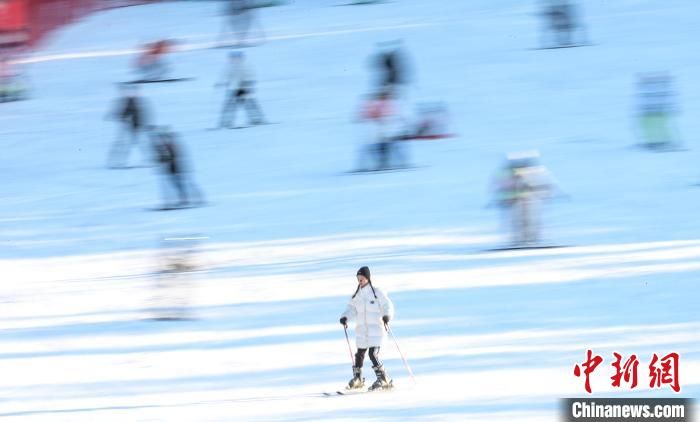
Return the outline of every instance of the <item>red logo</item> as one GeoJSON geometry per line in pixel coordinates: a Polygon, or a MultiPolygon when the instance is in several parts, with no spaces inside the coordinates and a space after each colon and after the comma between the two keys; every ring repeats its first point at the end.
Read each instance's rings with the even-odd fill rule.
{"type": "MultiPolygon", "coordinates": [[[[656,353],[654,353],[649,364],[649,384],[650,388],[662,388],[662,386],[667,385],[677,394],[681,389],[679,381],[679,367],[680,357],[678,353],[670,353],[660,359],[656,353]]],[[[632,354],[626,359],[619,353],[613,352],[614,360],[611,365],[614,370],[614,374],[610,377],[612,387],[621,388],[623,383],[629,385],[629,389],[633,389],[637,387],[638,383],[638,371],[639,361],[636,354],[632,354]]],[[[577,377],[585,376],[584,388],[589,394],[593,394],[590,384],[590,376],[604,360],[601,356],[595,355],[592,350],[587,350],[585,362],[577,363],[574,368],[574,375],[577,377]]]]}

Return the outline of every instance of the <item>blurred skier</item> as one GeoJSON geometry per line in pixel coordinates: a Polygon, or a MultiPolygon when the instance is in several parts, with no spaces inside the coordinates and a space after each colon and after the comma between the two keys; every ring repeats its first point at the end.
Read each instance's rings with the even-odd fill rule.
{"type": "Polygon", "coordinates": [[[224,77],[224,81],[216,84],[217,87],[224,86],[227,93],[220,119],[219,128],[234,128],[236,111],[239,105],[244,106],[248,114],[248,118],[251,125],[265,124],[266,121],[257,101],[253,96],[255,84],[254,75],[251,69],[246,62],[243,53],[239,52],[234,52],[230,54],[230,61],[229,66],[224,77]]]}
{"type": "Polygon", "coordinates": [[[194,205],[194,206],[203,205],[205,201],[200,190],[188,175],[189,171],[184,155],[184,151],[173,132],[166,129],[160,129],[152,133],[153,145],[158,162],[160,163],[162,172],[165,178],[163,185],[163,204],[161,210],[177,209],[194,205]],[[168,191],[175,191],[178,198],[177,202],[170,200],[168,191]],[[169,185],[170,189],[166,186],[169,185]]]}
{"type": "Polygon", "coordinates": [[[0,56],[0,102],[12,101],[14,98],[14,90],[13,86],[16,75],[15,71],[10,62],[8,58],[4,56],[0,56]]]}
{"type": "Polygon", "coordinates": [[[508,156],[505,164],[497,176],[494,185],[497,203],[502,211],[505,225],[510,226],[511,236],[511,246],[518,247],[536,246],[541,241],[541,215],[540,206],[542,201],[550,196],[552,189],[552,180],[547,169],[538,163],[539,154],[535,152],[526,153],[508,156]]]}
{"type": "Polygon", "coordinates": [[[407,155],[405,151],[405,145],[402,141],[407,138],[404,122],[399,112],[398,105],[394,100],[391,89],[387,89],[380,92],[364,104],[361,116],[363,120],[370,122],[374,126],[375,131],[373,144],[364,147],[360,155],[360,162],[357,171],[387,170],[397,168],[404,168],[408,166],[407,155]],[[367,166],[368,155],[372,158],[373,166],[367,166]]]}
{"type": "Polygon", "coordinates": [[[139,139],[145,131],[147,120],[147,110],[143,99],[139,96],[139,92],[136,85],[122,85],[121,89],[122,93],[122,97],[119,101],[115,109],[111,112],[109,116],[116,119],[120,122],[120,126],[117,138],[109,152],[108,161],[108,167],[113,168],[126,168],[131,147],[136,144],[141,144],[144,157],[144,161],[150,161],[148,152],[146,146],[140,143],[139,139]]]}
{"type": "MultiPolygon", "coordinates": [[[[241,47],[246,45],[249,39],[251,29],[255,20],[255,10],[256,6],[252,0],[227,0],[223,14],[225,15],[224,22],[219,37],[219,43],[223,43],[222,39],[229,28],[235,40],[234,45],[241,47]]],[[[262,38],[262,29],[260,26],[260,38],[262,38]]]]}
{"type": "Polygon", "coordinates": [[[10,58],[1,54],[0,52],[0,102],[15,101],[23,99],[27,90],[26,82],[15,66],[10,62],[10,58]]]}
{"type": "Polygon", "coordinates": [[[379,51],[373,61],[373,65],[377,72],[378,84],[378,91],[388,92],[396,98],[402,97],[403,92],[402,88],[406,86],[410,81],[410,70],[407,56],[403,48],[401,41],[379,43],[379,51]]]}
{"type": "Polygon", "coordinates": [[[169,67],[164,57],[172,50],[173,42],[169,40],[160,40],[155,42],[147,44],[144,50],[137,60],[136,67],[143,81],[157,81],[166,78],[169,71],[169,67]]]}
{"type": "Polygon", "coordinates": [[[188,318],[190,314],[190,304],[194,291],[193,274],[198,270],[198,263],[196,262],[198,237],[188,236],[178,236],[163,238],[160,250],[158,265],[161,269],[156,272],[153,287],[153,295],[151,299],[149,309],[153,314],[153,318],[157,320],[179,320],[188,318]]]}
{"type": "Polygon", "coordinates": [[[569,47],[588,43],[586,32],[582,21],[578,14],[577,6],[572,2],[568,0],[547,0],[543,6],[543,16],[545,23],[545,29],[543,32],[543,38],[548,34],[553,34],[557,44],[543,43],[543,47],[569,47]],[[575,41],[575,36],[578,31],[579,39],[575,41]]]}
{"type": "Polygon", "coordinates": [[[358,286],[339,321],[346,329],[348,320],[356,319],[356,342],[357,350],[353,370],[353,377],[349,382],[347,389],[358,389],[364,387],[364,379],[361,374],[366,353],[369,349],[369,356],[377,379],[369,389],[372,390],[393,388],[393,382],[388,376],[379,357],[380,349],[386,336],[386,327],[394,317],[394,305],[384,292],[372,285],[369,267],[363,266],[356,273],[358,286]]]}
{"type": "Polygon", "coordinates": [[[677,103],[672,85],[672,77],[666,73],[655,73],[638,75],[638,96],[639,106],[638,118],[641,131],[642,145],[648,148],[658,150],[667,150],[679,146],[680,142],[673,126],[673,120],[678,111],[677,103]]]}

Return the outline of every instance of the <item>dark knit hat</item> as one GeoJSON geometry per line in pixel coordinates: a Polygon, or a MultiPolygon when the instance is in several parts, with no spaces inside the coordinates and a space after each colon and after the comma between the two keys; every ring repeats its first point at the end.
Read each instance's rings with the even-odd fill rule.
{"type": "MultiPolygon", "coordinates": [[[[356,275],[359,276],[361,275],[365,277],[369,281],[369,285],[372,291],[374,298],[377,299],[377,296],[371,281],[370,276],[370,271],[368,267],[367,266],[363,266],[358,270],[356,275]]],[[[361,286],[358,282],[357,288],[355,292],[352,297],[354,299],[360,290],[361,286]]]]}

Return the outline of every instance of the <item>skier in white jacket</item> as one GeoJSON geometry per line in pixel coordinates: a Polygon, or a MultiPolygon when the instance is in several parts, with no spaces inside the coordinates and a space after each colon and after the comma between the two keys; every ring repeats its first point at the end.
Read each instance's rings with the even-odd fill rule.
{"type": "Polygon", "coordinates": [[[379,358],[379,352],[386,335],[386,326],[394,315],[394,307],[392,302],[382,290],[373,286],[370,277],[370,271],[368,267],[364,266],[357,271],[358,286],[347,307],[340,319],[340,323],[347,328],[348,319],[356,319],[356,341],[357,351],[353,368],[353,376],[348,385],[348,389],[356,389],[364,387],[364,378],[362,378],[362,368],[366,352],[369,348],[369,354],[377,379],[368,390],[392,388],[392,381],[387,375],[379,358]]]}
{"type": "Polygon", "coordinates": [[[254,96],[255,78],[252,69],[247,64],[243,53],[239,52],[232,52],[230,55],[230,62],[223,81],[216,84],[216,87],[224,86],[228,93],[221,114],[219,128],[230,128],[234,127],[236,110],[239,105],[245,106],[248,113],[248,117],[251,125],[265,124],[266,122],[262,111],[254,96]]]}

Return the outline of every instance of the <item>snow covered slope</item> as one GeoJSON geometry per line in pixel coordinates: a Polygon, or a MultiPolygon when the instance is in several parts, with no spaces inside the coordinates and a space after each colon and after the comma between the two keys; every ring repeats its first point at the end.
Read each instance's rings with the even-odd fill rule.
{"type": "MultiPolygon", "coordinates": [[[[683,397],[697,397],[700,390],[700,316],[697,310],[700,239],[697,154],[692,135],[700,131],[699,60],[694,53],[699,5],[694,1],[632,0],[586,2],[584,10],[593,47],[536,51],[539,24],[534,3],[519,1],[403,0],[368,6],[336,6],[337,1],[301,1],[261,11],[268,43],[245,51],[259,78],[259,99],[269,119],[280,124],[233,131],[206,131],[217,122],[222,93],[214,89],[226,60],[226,50],[203,48],[217,39],[220,4],[175,2],[106,11],[58,33],[52,42],[28,60],[34,91],[31,101],[1,104],[0,213],[0,416],[13,420],[119,421],[336,420],[551,420],[557,416],[559,398],[583,395],[583,382],[571,373],[589,348],[606,358],[605,368],[593,374],[593,390],[602,397],[626,392],[610,388],[612,351],[639,355],[643,366],[652,353],[681,352],[683,397]],[[159,177],[153,168],[107,171],[105,157],[116,133],[113,121],[103,120],[117,93],[115,83],[131,79],[132,48],[160,36],[177,38],[190,48],[171,57],[175,72],[194,81],[143,87],[158,122],[181,133],[195,168],[195,178],[212,204],[203,208],[164,213],[145,211],[159,202],[159,177]],[[410,101],[441,100],[448,104],[458,138],[410,145],[412,160],[421,167],[409,172],[349,176],[365,131],[353,123],[360,96],[370,89],[368,59],[378,41],[403,38],[417,70],[410,101]],[[398,309],[394,329],[418,379],[412,386],[393,343],[383,347],[384,363],[400,388],[388,394],[325,398],[318,394],[341,387],[351,375],[347,346],[337,318],[355,287],[354,274],[360,265],[370,265],[375,283],[387,289],[398,309]],[[527,252],[483,252],[501,243],[497,211],[489,207],[488,183],[506,151],[537,148],[570,199],[549,203],[547,241],[571,247],[527,252]],[[192,321],[152,321],[147,312],[160,238],[184,232],[208,236],[197,255],[203,267],[191,296],[192,321]],[[633,110],[636,73],[669,69],[676,78],[684,113],[679,124],[688,152],[655,154],[635,149],[633,110]]],[[[672,396],[668,387],[651,393],[641,384],[635,395],[672,396]]]]}

